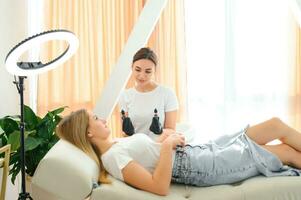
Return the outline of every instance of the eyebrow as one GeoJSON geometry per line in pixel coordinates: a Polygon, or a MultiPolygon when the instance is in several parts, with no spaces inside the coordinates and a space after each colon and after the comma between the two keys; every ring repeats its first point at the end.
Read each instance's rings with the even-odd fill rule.
{"type": "MultiPolygon", "coordinates": [[[[134,67],[141,70],[141,67],[137,66],[134,67]]],[[[152,68],[146,68],[148,69],[144,69],[147,70],[152,70],[152,68]]]]}

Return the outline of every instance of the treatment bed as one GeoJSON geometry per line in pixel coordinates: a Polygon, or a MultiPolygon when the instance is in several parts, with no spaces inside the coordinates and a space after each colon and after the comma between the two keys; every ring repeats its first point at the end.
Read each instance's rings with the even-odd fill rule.
{"type": "Polygon", "coordinates": [[[301,177],[278,177],[268,178],[260,176],[256,177],[234,184],[213,186],[209,187],[196,187],[177,184],[172,184],[169,195],[164,197],[156,195],[136,189],[110,176],[111,184],[95,184],[99,173],[95,162],[80,150],[64,140],[60,140],[47,154],[42,160],[37,168],[32,180],[32,195],[34,199],[41,200],[80,200],[84,199],[97,200],[115,200],[119,199],[126,200],[157,200],[162,199],[179,200],[183,199],[198,200],[255,200],[301,200],[301,177]]]}

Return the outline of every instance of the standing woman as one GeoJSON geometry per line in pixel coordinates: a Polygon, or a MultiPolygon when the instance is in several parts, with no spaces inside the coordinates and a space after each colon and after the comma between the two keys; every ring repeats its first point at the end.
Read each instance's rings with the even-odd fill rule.
{"type": "MultiPolygon", "coordinates": [[[[167,87],[161,85],[155,82],[154,78],[158,65],[157,55],[149,48],[142,48],[137,51],[133,58],[132,67],[132,75],[135,81],[134,87],[127,89],[122,94],[119,103],[120,109],[124,111],[124,115],[130,118],[134,129],[134,133],[145,133],[154,140],[158,138],[159,133],[157,133],[150,128],[154,116],[158,116],[161,127],[168,130],[175,130],[178,106],[178,101],[174,91],[167,87]]],[[[132,135],[127,133],[126,133],[128,135],[132,135]]]]}

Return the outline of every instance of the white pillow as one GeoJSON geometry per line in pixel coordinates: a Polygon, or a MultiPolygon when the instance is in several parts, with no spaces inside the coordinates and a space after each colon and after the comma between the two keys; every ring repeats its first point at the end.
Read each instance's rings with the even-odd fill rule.
{"type": "MultiPolygon", "coordinates": [[[[83,152],[79,149],[70,143],[64,140],[59,140],[45,156],[41,161],[38,166],[35,172],[34,176],[32,180],[32,187],[33,197],[36,190],[36,194],[41,193],[37,190],[43,190],[60,198],[73,200],[78,199],[84,199],[91,193],[93,185],[98,180],[99,170],[96,162],[89,157],[83,152]]],[[[35,199],[39,199],[42,197],[38,197],[35,199]]]]}

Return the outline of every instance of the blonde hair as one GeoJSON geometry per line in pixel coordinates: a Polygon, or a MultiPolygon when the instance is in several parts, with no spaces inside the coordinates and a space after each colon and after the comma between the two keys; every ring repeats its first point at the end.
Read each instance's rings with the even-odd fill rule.
{"type": "Polygon", "coordinates": [[[86,109],[80,109],[80,110],[73,112],[69,115],[63,118],[58,125],[56,133],[57,133],[58,137],[59,137],[68,141],[80,149],[96,162],[99,167],[100,171],[99,178],[99,182],[104,183],[111,183],[111,182],[107,177],[108,174],[104,167],[102,162],[100,158],[101,155],[98,149],[88,140],[87,136],[87,132],[89,125],[89,115],[86,109]]]}

